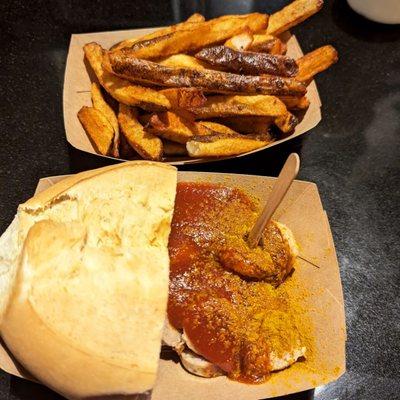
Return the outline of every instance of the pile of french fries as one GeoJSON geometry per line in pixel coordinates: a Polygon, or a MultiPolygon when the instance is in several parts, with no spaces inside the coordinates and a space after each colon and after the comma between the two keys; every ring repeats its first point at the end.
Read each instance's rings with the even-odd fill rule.
{"type": "Polygon", "coordinates": [[[298,112],[308,109],[307,86],[316,74],[326,69],[337,61],[337,51],[331,46],[321,47],[296,60],[286,56],[286,45],[280,35],[315,13],[322,7],[322,0],[296,0],[273,15],[256,13],[244,15],[228,15],[206,21],[202,15],[195,14],[182,23],[157,30],[142,37],[124,40],[107,51],[95,42],[84,45],[85,56],[98,80],[91,85],[92,107],[82,107],[77,116],[98,153],[126,159],[140,157],[151,160],[160,160],[172,157],[219,157],[237,155],[263,147],[281,135],[289,135],[299,122],[298,112]],[[118,102],[117,106],[105,100],[102,89],[118,102]],[[277,128],[278,135],[270,133],[272,125],[277,128]]]}

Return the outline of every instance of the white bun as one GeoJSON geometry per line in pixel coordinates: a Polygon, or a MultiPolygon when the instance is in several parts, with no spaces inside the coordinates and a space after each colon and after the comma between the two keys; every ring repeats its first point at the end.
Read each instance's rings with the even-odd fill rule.
{"type": "Polygon", "coordinates": [[[1,333],[9,349],[21,364],[39,380],[56,391],[71,399],[108,395],[142,393],[152,389],[156,376],[168,294],[169,258],[167,248],[176,190],[177,173],[175,168],[162,164],[146,162],[131,162],[80,174],[61,182],[19,207],[19,247],[18,268],[14,289],[1,325],[1,333]]]}

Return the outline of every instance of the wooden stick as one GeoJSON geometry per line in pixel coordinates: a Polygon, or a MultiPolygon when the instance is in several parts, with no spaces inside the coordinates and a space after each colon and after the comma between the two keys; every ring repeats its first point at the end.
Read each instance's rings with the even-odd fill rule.
{"type": "Polygon", "coordinates": [[[293,181],[296,177],[298,173],[300,165],[300,160],[297,153],[290,154],[283,167],[274,186],[267,202],[263,210],[249,234],[248,239],[248,243],[250,248],[256,247],[262,235],[264,229],[286,194],[293,181]]]}

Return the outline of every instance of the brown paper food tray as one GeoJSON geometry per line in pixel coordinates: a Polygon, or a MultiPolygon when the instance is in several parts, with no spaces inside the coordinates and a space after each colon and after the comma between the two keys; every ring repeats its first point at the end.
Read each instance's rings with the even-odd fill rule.
{"type": "MultiPolygon", "coordinates": [[[[305,361],[298,362],[287,369],[273,374],[266,383],[259,385],[248,385],[232,381],[224,377],[207,379],[194,376],[188,373],[177,363],[165,359],[160,361],[157,381],[151,397],[152,400],[188,400],[197,399],[220,400],[229,399],[254,400],[284,395],[320,386],[336,379],[345,372],[345,350],[346,332],[342,290],[337,259],[326,213],[323,209],[316,184],[296,180],[274,215],[274,219],[284,223],[292,230],[300,248],[300,255],[310,262],[299,259],[295,271],[285,284],[291,284],[291,297],[306,310],[305,320],[308,334],[313,340],[307,346],[307,357],[305,361]]],[[[244,175],[192,172],[178,172],[178,181],[198,181],[224,184],[241,188],[263,201],[268,197],[275,179],[268,177],[244,175]]],[[[13,359],[3,344],[0,344],[0,368],[13,375],[28,379],[32,379],[13,359]]],[[[66,177],[60,176],[41,179],[36,190],[36,194],[66,177]]]]}
{"type": "MultiPolygon", "coordinates": [[[[87,43],[94,41],[106,48],[110,48],[114,44],[128,38],[138,37],[149,33],[159,28],[140,29],[82,34],[72,34],[67,59],[64,81],[63,102],[64,123],[67,141],[75,148],[101,157],[114,158],[97,154],[77,117],[77,113],[82,106],[91,106],[90,85],[90,79],[87,67],[84,60],[83,46],[87,43]]],[[[317,125],[321,119],[321,104],[315,81],[308,86],[307,96],[310,101],[310,105],[303,118],[292,135],[273,142],[262,148],[236,156],[218,158],[218,160],[239,157],[257,152],[302,135],[317,125]]],[[[283,39],[287,40],[288,55],[298,59],[303,53],[295,36],[287,33],[283,39]]],[[[209,162],[216,159],[171,157],[164,159],[168,164],[178,165],[209,162]]]]}

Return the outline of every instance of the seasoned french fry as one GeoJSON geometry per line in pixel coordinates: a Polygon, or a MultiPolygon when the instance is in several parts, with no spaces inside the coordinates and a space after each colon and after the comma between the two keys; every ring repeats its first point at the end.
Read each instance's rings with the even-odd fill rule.
{"type": "Polygon", "coordinates": [[[103,94],[102,96],[100,85],[94,81],[91,86],[91,96],[93,107],[103,113],[106,117],[110,123],[114,131],[113,144],[111,153],[115,157],[119,157],[119,127],[117,118],[113,110],[107,103],[104,99],[103,94]]]}
{"type": "Polygon", "coordinates": [[[83,106],[78,113],[78,117],[86,132],[89,138],[98,152],[103,155],[108,155],[111,148],[114,135],[114,131],[110,123],[104,114],[100,111],[94,108],[90,107],[83,106]]]}
{"type": "Polygon", "coordinates": [[[334,47],[328,45],[319,48],[305,55],[296,61],[299,67],[299,72],[296,79],[302,82],[307,83],[313,79],[316,74],[325,70],[338,61],[338,54],[334,47]]]}
{"type": "Polygon", "coordinates": [[[215,46],[205,48],[195,54],[196,58],[207,62],[214,66],[222,67],[228,71],[248,75],[257,75],[266,74],[290,77],[295,76],[298,72],[298,68],[295,59],[285,56],[246,51],[245,52],[234,50],[225,46],[215,46]]]}
{"type": "Polygon", "coordinates": [[[309,17],[317,12],[322,8],[323,4],[323,0],[296,0],[291,3],[285,7],[270,16],[270,17],[266,33],[273,35],[277,35],[297,25],[309,17]]]}
{"type": "Polygon", "coordinates": [[[169,156],[188,156],[187,151],[186,146],[187,145],[174,142],[167,140],[163,140],[163,143],[164,155],[169,156]]]}
{"type": "Polygon", "coordinates": [[[267,75],[257,76],[241,75],[218,71],[210,70],[195,70],[187,68],[177,68],[164,66],[150,61],[138,59],[130,49],[125,51],[111,52],[105,55],[103,59],[103,67],[107,70],[121,77],[131,80],[165,86],[176,87],[198,87],[202,88],[206,91],[220,93],[272,94],[275,95],[301,95],[305,94],[306,89],[303,84],[294,79],[267,75]]]}
{"type": "Polygon", "coordinates": [[[285,115],[280,116],[276,118],[274,122],[277,127],[284,133],[292,133],[298,123],[298,118],[296,117],[288,111],[285,115]]]}
{"type": "Polygon", "coordinates": [[[203,22],[205,21],[205,17],[199,13],[194,13],[185,21],[188,22],[194,23],[203,22]]]}
{"type": "Polygon", "coordinates": [[[222,117],[242,115],[251,116],[264,116],[275,117],[286,114],[287,110],[283,102],[276,97],[264,95],[256,95],[254,96],[213,96],[208,98],[205,106],[190,109],[196,117],[198,119],[206,119],[218,117],[222,117]]]}
{"type": "Polygon", "coordinates": [[[289,110],[304,110],[308,108],[310,104],[310,102],[306,96],[299,97],[291,96],[281,96],[280,99],[286,106],[289,110]]]}
{"type": "Polygon", "coordinates": [[[240,135],[228,135],[219,134],[215,135],[196,137],[186,143],[186,147],[190,157],[219,157],[237,155],[244,153],[263,147],[268,144],[268,142],[255,139],[240,135]]]}
{"type": "Polygon", "coordinates": [[[153,89],[132,84],[131,82],[120,78],[103,69],[102,64],[103,55],[104,51],[99,44],[93,42],[85,45],[84,50],[85,55],[100,83],[111,96],[123,104],[138,106],[151,110],[162,110],[170,108],[170,104],[167,98],[153,89]]]}
{"type": "Polygon", "coordinates": [[[194,107],[199,107],[205,104],[207,99],[204,95],[202,90],[198,88],[169,88],[167,89],[160,90],[160,93],[168,99],[171,105],[171,108],[182,108],[184,109],[194,107]]]}
{"type": "Polygon", "coordinates": [[[128,142],[144,159],[155,160],[159,160],[162,158],[163,150],[161,139],[146,131],[137,119],[137,110],[124,104],[120,103],[119,109],[118,120],[122,132],[128,142]]]}
{"type": "Polygon", "coordinates": [[[174,67],[182,67],[189,68],[197,70],[202,70],[206,69],[206,64],[200,60],[199,60],[194,57],[184,54],[176,54],[158,61],[158,63],[165,66],[174,67]]]}
{"type": "Polygon", "coordinates": [[[226,125],[238,132],[244,134],[266,135],[271,141],[270,127],[275,119],[271,117],[253,116],[241,116],[239,117],[229,117],[218,119],[220,121],[225,125],[226,125]]]}
{"type": "Polygon", "coordinates": [[[204,22],[196,23],[184,30],[178,30],[168,33],[163,36],[159,36],[153,39],[136,42],[130,47],[135,57],[146,59],[165,57],[173,54],[184,53],[197,50],[205,46],[224,41],[248,28],[253,32],[261,30],[267,27],[268,23],[268,16],[265,14],[254,13],[245,15],[227,15],[204,22]]]}
{"type": "Polygon", "coordinates": [[[239,34],[232,37],[225,42],[224,45],[234,50],[243,51],[247,50],[251,45],[253,41],[253,34],[248,28],[239,34]]]}
{"type": "Polygon", "coordinates": [[[206,121],[198,121],[198,124],[207,128],[214,132],[227,135],[234,135],[239,133],[230,128],[226,126],[216,122],[206,121]]]}
{"type": "Polygon", "coordinates": [[[111,47],[111,50],[118,50],[124,48],[129,47],[139,42],[143,42],[155,39],[169,34],[176,31],[188,29],[188,28],[192,27],[196,24],[205,21],[204,16],[196,13],[189,17],[186,21],[164,28],[159,29],[151,33],[141,37],[138,37],[125,40],[111,47]]]}
{"type": "Polygon", "coordinates": [[[153,134],[175,142],[184,144],[194,136],[199,135],[207,135],[215,133],[208,128],[195,122],[195,121],[185,118],[178,114],[170,111],[151,115],[146,125],[146,129],[153,134]]]}
{"type": "Polygon", "coordinates": [[[251,45],[248,50],[258,52],[263,52],[275,55],[282,55],[286,54],[287,47],[285,43],[278,38],[272,35],[264,34],[253,34],[253,41],[251,45]]]}

